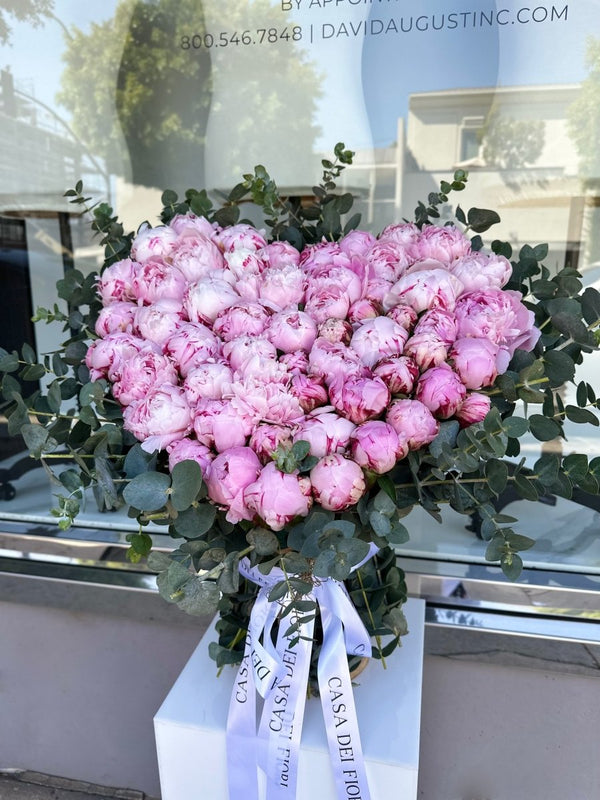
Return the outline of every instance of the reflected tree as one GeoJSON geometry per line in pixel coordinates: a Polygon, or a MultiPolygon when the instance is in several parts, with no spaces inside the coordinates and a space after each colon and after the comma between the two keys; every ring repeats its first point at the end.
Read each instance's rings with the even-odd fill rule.
{"type": "MultiPolygon", "coordinates": [[[[105,158],[110,172],[123,175],[122,137],[126,140],[134,184],[182,189],[204,185],[204,149],[209,113],[218,115],[224,99],[237,107],[234,129],[222,130],[232,157],[238,152],[245,169],[256,161],[250,144],[260,138],[260,130],[278,129],[278,134],[291,151],[301,140],[310,150],[317,132],[313,124],[318,85],[313,65],[303,63],[299,46],[293,40],[270,47],[245,47],[249,58],[264,60],[269,80],[248,82],[243,71],[229,75],[226,85],[231,88],[231,97],[213,97],[216,48],[206,47],[206,32],[215,25],[208,18],[211,4],[191,0],[119,0],[113,19],[92,26],[87,32],[71,27],[64,55],[65,64],[59,101],[72,112],[72,126],[93,151],[105,158]]],[[[226,15],[220,2],[216,8],[220,27],[241,35],[245,17],[251,14],[253,28],[272,26],[276,14],[269,0],[228,0],[226,15]]],[[[219,58],[218,69],[228,74],[239,68],[239,59],[219,58]]],[[[277,12],[278,29],[287,15],[277,12]]],[[[243,47],[230,44],[230,51],[243,47]]]]}
{"type": "Polygon", "coordinates": [[[600,38],[588,38],[585,63],[588,71],[588,77],[582,82],[580,94],[575,102],[570,106],[568,120],[568,127],[570,135],[575,144],[580,159],[579,163],[580,175],[587,179],[600,179],[600,38]]]}
{"type": "Polygon", "coordinates": [[[582,229],[581,236],[584,244],[583,257],[583,266],[600,263],[600,38],[590,37],[587,42],[585,63],[588,73],[581,85],[579,96],[569,108],[568,119],[568,130],[577,150],[579,158],[579,173],[583,183],[584,206],[581,224],[582,229]]]}
{"type": "Polygon", "coordinates": [[[502,115],[498,109],[492,108],[487,116],[481,131],[482,155],[486,164],[501,169],[518,169],[534,164],[539,159],[544,145],[545,131],[544,121],[536,120],[516,119],[510,116],[502,115]]]}
{"type": "Polygon", "coordinates": [[[51,16],[54,6],[54,0],[3,0],[0,3],[0,44],[6,44],[10,39],[11,29],[9,19],[20,22],[27,22],[36,27],[42,24],[47,17],[51,16]]]}

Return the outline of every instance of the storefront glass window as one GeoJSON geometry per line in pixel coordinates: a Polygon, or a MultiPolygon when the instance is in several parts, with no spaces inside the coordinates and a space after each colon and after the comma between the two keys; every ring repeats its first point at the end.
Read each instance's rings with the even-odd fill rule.
{"type": "MultiPolygon", "coordinates": [[[[61,331],[29,320],[37,306],[53,307],[55,281],[73,265],[87,273],[101,263],[101,251],[62,194],[81,178],[87,195],[110,203],[129,230],[145,218],[156,223],[162,189],[209,188],[217,197],[257,163],[264,164],[283,191],[307,196],[320,173],[320,162],[340,140],[356,152],[355,162],[344,174],[343,188],[354,193],[364,226],[376,233],[391,221],[411,217],[416,203],[460,168],[470,171],[465,205],[496,209],[503,219],[492,234],[514,245],[549,243],[548,268],[577,267],[585,285],[600,288],[600,8],[598,0],[536,4],[476,2],[450,10],[444,0],[276,0],[23,0],[0,9],[0,271],[5,308],[0,318],[0,344],[9,351],[28,340],[40,353],[50,351],[61,339],[61,331]]],[[[527,555],[530,563],[600,572],[597,510],[564,500],[528,508],[522,530],[540,541],[527,555]]],[[[13,486],[0,501],[0,519],[47,521],[52,492],[42,470],[24,471],[19,444],[7,435],[5,422],[0,420],[1,463],[5,482],[13,486]]],[[[442,529],[414,514],[410,552],[482,562],[485,546],[453,518],[442,529]]],[[[582,440],[576,425],[569,425],[568,440],[547,446],[600,454],[600,438],[582,440]]],[[[91,501],[81,523],[96,530],[127,527],[126,517],[96,514],[91,501]]],[[[576,377],[597,384],[598,360],[591,358],[576,377]]],[[[541,445],[532,439],[527,454],[534,459],[541,445]]]]}

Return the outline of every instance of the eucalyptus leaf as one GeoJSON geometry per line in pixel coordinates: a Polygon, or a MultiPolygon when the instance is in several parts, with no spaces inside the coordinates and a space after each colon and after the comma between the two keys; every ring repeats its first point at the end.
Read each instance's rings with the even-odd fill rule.
{"type": "Polygon", "coordinates": [[[410,535],[406,526],[397,521],[393,523],[391,530],[387,533],[386,538],[389,543],[396,546],[401,545],[409,541],[410,535]]]}
{"type": "Polygon", "coordinates": [[[220,592],[214,581],[205,580],[197,576],[188,581],[180,588],[180,595],[176,601],[178,607],[184,612],[194,616],[211,616],[216,612],[220,597],[220,592]]]}
{"type": "Polygon", "coordinates": [[[21,433],[26,445],[30,451],[31,455],[36,458],[40,458],[48,444],[49,438],[49,434],[45,427],[35,424],[28,423],[21,426],[21,433]]]}
{"type": "Polygon", "coordinates": [[[504,556],[501,561],[501,567],[504,574],[510,581],[516,581],[522,572],[523,566],[523,561],[517,554],[511,553],[504,556]]]}
{"type": "Polygon", "coordinates": [[[173,523],[173,527],[178,534],[188,539],[194,539],[204,537],[211,529],[214,525],[216,520],[217,510],[215,506],[208,502],[201,502],[179,513],[173,523]]]}
{"type": "Polygon", "coordinates": [[[567,419],[575,423],[582,424],[590,424],[597,427],[600,423],[598,416],[592,411],[586,408],[581,408],[577,406],[567,405],[565,411],[567,419]]]}
{"type": "Polygon", "coordinates": [[[562,427],[558,422],[542,415],[537,414],[529,417],[529,423],[531,432],[539,441],[548,441],[562,436],[562,427]]]}
{"type": "Polygon", "coordinates": [[[252,529],[246,534],[246,538],[249,544],[254,547],[256,553],[260,556],[265,556],[270,555],[278,551],[279,546],[279,542],[276,535],[271,531],[265,528],[257,527],[252,529]]]}
{"type": "Polygon", "coordinates": [[[579,454],[575,453],[567,456],[563,459],[563,468],[566,474],[573,483],[578,483],[584,479],[588,472],[588,460],[585,454],[579,454]]]}
{"type": "Polygon", "coordinates": [[[4,350],[0,350],[0,371],[8,373],[17,371],[20,366],[18,354],[14,352],[9,353],[4,350]]]}
{"type": "Polygon", "coordinates": [[[471,229],[477,233],[481,233],[487,231],[491,226],[500,222],[500,217],[495,211],[486,209],[472,208],[467,213],[467,221],[471,229]]]}
{"type": "Polygon", "coordinates": [[[218,580],[218,586],[221,591],[225,593],[234,593],[238,591],[240,582],[239,563],[239,552],[228,552],[223,562],[223,569],[218,580]]]}
{"type": "Polygon", "coordinates": [[[169,476],[162,473],[152,472],[148,472],[136,476],[126,485],[123,494],[125,501],[130,505],[142,511],[150,512],[159,510],[165,506],[167,502],[171,481],[169,476]]]}
{"type": "Polygon", "coordinates": [[[173,506],[177,511],[183,511],[190,507],[200,491],[202,484],[202,474],[200,466],[196,461],[190,460],[187,460],[176,463],[171,471],[171,494],[170,498],[173,506]]]}
{"type": "Polygon", "coordinates": [[[171,564],[172,560],[168,554],[157,550],[153,550],[148,557],[147,563],[150,570],[158,573],[167,570],[171,564]]]}
{"type": "Polygon", "coordinates": [[[527,419],[515,416],[511,416],[502,421],[502,426],[504,430],[509,437],[518,438],[525,434],[529,429],[529,423],[527,419]]]}
{"type": "Polygon", "coordinates": [[[290,552],[283,557],[283,565],[288,576],[297,575],[309,574],[311,570],[310,562],[298,553],[290,552]]]}
{"type": "Polygon", "coordinates": [[[370,525],[378,536],[385,537],[392,531],[392,524],[389,517],[377,511],[372,511],[369,516],[370,525]]]}
{"type": "Polygon", "coordinates": [[[495,459],[490,459],[486,462],[485,469],[485,474],[489,485],[493,492],[498,496],[506,487],[508,479],[508,467],[505,462],[495,459]]]}

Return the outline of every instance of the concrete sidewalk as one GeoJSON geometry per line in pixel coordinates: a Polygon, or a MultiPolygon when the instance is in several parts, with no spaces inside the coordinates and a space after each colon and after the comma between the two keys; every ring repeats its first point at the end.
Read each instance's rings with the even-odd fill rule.
{"type": "Polygon", "coordinates": [[[0,770],[0,800],[157,800],[140,791],[103,786],[35,772],[12,770],[0,770]]]}

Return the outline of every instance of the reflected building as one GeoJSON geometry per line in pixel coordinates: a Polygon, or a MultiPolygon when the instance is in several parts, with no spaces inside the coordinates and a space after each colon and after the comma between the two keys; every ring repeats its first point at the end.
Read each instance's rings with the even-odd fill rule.
{"type": "Polygon", "coordinates": [[[347,170],[347,188],[363,185],[365,173],[369,175],[369,191],[357,191],[364,221],[376,232],[398,218],[411,219],[417,202],[438,189],[441,180],[451,181],[454,171],[460,168],[469,172],[469,183],[463,195],[454,195],[452,203],[497,210],[503,220],[491,230],[491,237],[510,241],[515,249],[524,244],[549,243],[549,254],[546,264],[553,269],[567,265],[584,270],[600,261],[600,253],[589,234],[600,222],[598,199],[585,185],[579,174],[579,155],[568,131],[569,109],[580,94],[581,84],[551,86],[500,87],[410,94],[407,121],[399,120],[397,141],[393,147],[375,149],[374,153],[357,154],[354,165],[347,170]]]}

